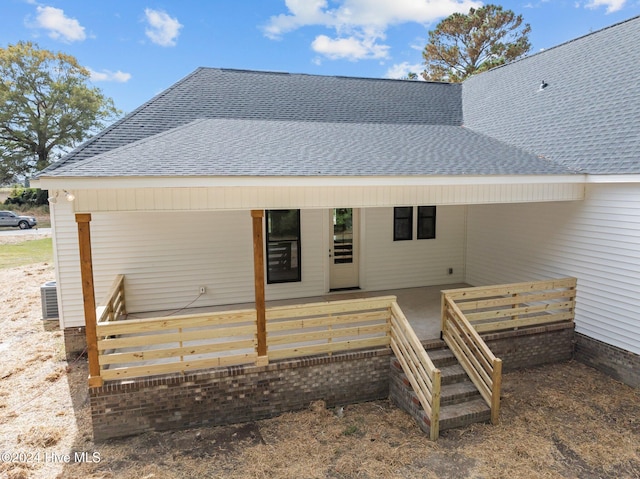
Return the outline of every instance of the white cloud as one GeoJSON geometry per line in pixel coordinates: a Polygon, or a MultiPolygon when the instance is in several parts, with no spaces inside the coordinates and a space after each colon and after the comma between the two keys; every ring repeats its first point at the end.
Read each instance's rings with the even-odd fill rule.
{"type": "Polygon", "coordinates": [[[177,38],[183,25],[175,18],[171,17],[165,12],[148,8],[145,11],[145,16],[149,26],[149,27],[144,30],[147,36],[152,42],[162,46],[175,46],[177,38]]]}
{"type": "Polygon", "coordinates": [[[316,37],[311,46],[314,51],[331,59],[345,59],[353,61],[361,59],[372,59],[387,58],[389,47],[385,45],[376,44],[377,35],[373,34],[368,34],[361,37],[354,36],[332,39],[325,35],[320,35],[316,37]]]}
{"type": "Polygon", "coordinates": [[[48,6],[38,6],[35,26],[49,31],[48,35],[54,39],[60,39],[67,42],[82,41],[86,39],[85,28],[81,26],[77,19],[65,17],[64,10],[48,6]]]}
{"type": "Polygon", "coordinates": [[[314,25],[331,23],[331,16],[321,11],[327,6],[327,0],[285,0],[285,3],[291,15],[283,14],[271,17],[269,24],[264,29],[265,35],[272,39],[278,39],[283,34],[306,25],[314,25]]]}
{"type": "Polygon", "coordinates": [[[351,60],[389,58],[389,46],[378,42],[384,40],[387,27],[409,22],[417,22],[425,25],[456,12],[467,12],[469,8],[482,6],[482,2],[473,0],[335,0],[330,3],[326,0],[284,0],[289,13],[271,17],[264,29],[265,36],[275,40],[289,32],[307,26],[320,26],[335,30],[334,39],[326,35],[318,35],[312,43],[313,50],[331,59],[346,58],[351,60]]]}
{"type": "Polygon", "coordinates": [[[105,82],[110,82],[125,83],[131,79],[131,74],[123,72],[119,70],[115,72],[108,70],[103,70],[100,72],[94,70],[88,67],[90,73],[90,77],[91,81],[98,82],[102,81],[105,82]]]}
{"type": "Polygon", "coordinates": [[[395,64],[388,68],[384,76],[385,78],[396,79],[402,79],[407,77],[408,73],[412,72],[418,74],[418,79],[422,80],[422,76],[420,74],[424,69],[424,64],[420,63],[411,64],[408,62],[404,62],[397,64],[395,64]]]}
{"type": "Polygon", "coordinates": [[[596,9],[602,6],[606,6],[606,13],[612,13],[621,10],[624,6],[627,0],[591,0],[585,4],[585,7],[591,9],[596,9]]]}

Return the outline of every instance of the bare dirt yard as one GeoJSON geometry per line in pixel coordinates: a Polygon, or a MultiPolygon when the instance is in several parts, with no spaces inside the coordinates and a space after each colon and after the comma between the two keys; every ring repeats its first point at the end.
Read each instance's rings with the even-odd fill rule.
{"type": "Polygon", "coordinates": [[[0,271],[2,282],[0,297],[0,478],[9,478],[457,478],[640,478],[640,393],[574,361],[504,375],[501,425],[495,426],[483,424],[445,432],[437,442],[431,442],[408,416],[386,401],[347,406],[341,418],[318,401],[305,410],[262,421],[234,426],[191,429],[177,432],[150,433],[100,444],[93,444],[86,382],[87,368],[84,358],[69,364],[65,359],[62,336],[55,321],[41,321],[40,285],[54,278],[52,265],[43,263],[0,271]]]}

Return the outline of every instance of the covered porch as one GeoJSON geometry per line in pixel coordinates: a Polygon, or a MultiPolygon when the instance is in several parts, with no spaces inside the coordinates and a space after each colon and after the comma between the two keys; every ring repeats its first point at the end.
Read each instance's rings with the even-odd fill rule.
{"type": "MultiPolygon", "coordinates": [[[[267,300],[268,286],[266,282],[265,210],[240,210],[227,214],[209,214],[208,219],[225,218],[225,225],[242,224],[242,236],[212,236],[226,230],[219,223],[207,222],[201,232],[184,234],[185,246],[165,239],[169,232],[153,237],[154,242],[141,241],[139,229],[129,231],[119,223],[141,218],[136,212],[98,212],[100,280],[118,273],[116,262],[107,263],[105,252],[113,252],[125,275],[118,275],[105,300],[95,305],[90,213],[76,213],[84,308],[90,371],[89,384],[96,399],[111,389],[155,387],[157,381],[176,381],[185,388],[203,374],[216,383],[219,374],[229,376],[230,388],[238,387],[231,378],[238,374],[271,375],[272,391],[281,391],[277,384],[281,368],[323,365],[329,390],[335,387],[332,380],[340,361],[352,361],[360,382],[343,389],[341,400],[357,401],[388,394],[389,368],[383,357],[397,357],[428,420],[431,436],[437,438],[441,388],[440,372],[421,343],[443,336],[492,411],[492,419],[497,422],[501,364],[464,315],[477,312],[482,323],[491,318],[510,325],[498,325],[498,330],[573,320],[574,293],[575,285],[554,282],[485,288],[470,297],[482,298],[462,314],[456,307],[446,307],[441,291],[464,288],[466,256],[466,205],[447,206],[439,209],[437,238],[428,242],[395,242],[395,209],[389,206],[362,209],[365,225],[358,230],[363,235],[361,270],[367,271],[365,288],[267,300]],[[142,308],[139,298],[132,315],[127,308],[128,294],[137,294],[151,305],[166,289],[144,295],[156,281],[166,281],[176,274],[207,274],[207,266],[189,245],[208,252],[214,247],[221,264],[229,264],[229,244],[239,252],[231,270],[218,270],[222,274],[242,272],[237,281],[218,281],[218,290],[252,286],[255,299],[212,305],[199,309],[142,308]],[[414,273],[426,271],[451,282],[419,287],[384,289],[379,285],[399,285],[409,278],[415,282],[432,281],[414,273]],[[375,394],[354,397],[352,388],[368,390],[369,374],[379,375],[375,394]],[[119,246],[128,245],[126,261],[120,260],[121,251],[106,242],[118,232],[119,246]],[[547,298],[541,291],[561,289],[568,300],[557,304],[555,292],[547,298]],[[376,357],[376,371],[366,373],[370,357],[376,357]],[[175,259],[174,252],[192,261],[185,267],[175,259]],[[524,301],[519,295],[533,292],[542,294],[524,301]],[[559,308],[563,310],[561,318],[549,312],[559,308]],[[145,255],[148,248],[155,248],[153,257],[145,255]],[[119,229],[105,228],[116,223],[119,229]]],[[[306,287],[314,281],[314,292],[330,286],[323,273],[332,256],[325,253],[332,243],[327,233],[332,227],[326,208],[303,209],[302,226],[306,241],[301,261],[316,268],[307,267],[306,287]]],[[[300,407],[295,374],[291,378],[290,407],[300,407]]],[[[263,405],[263,398],[253,397],[247,404],[247,418],[255,405],[276,408],[281,404],[263,405]]],[[[327,389],[309,377],[313,397],[324,395],[327,389]]],[[[224,403],[231,407],[236,395],[227,395],[224,403]]],[[[493,332],[494,323],[483,330],[493,332]]],[[[169,213],[156,213],[167,219],[169,213]]]]}

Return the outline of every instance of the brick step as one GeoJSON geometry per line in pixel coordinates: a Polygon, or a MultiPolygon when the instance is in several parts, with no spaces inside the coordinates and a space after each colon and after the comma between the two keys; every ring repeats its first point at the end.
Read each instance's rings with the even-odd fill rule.
{"type": "Polygon", "coordinates": [[[457,363],[452,365],[440,367],[441,375],[441,385],[445,386],[444,385],[462,382],[468,380],[468,376],[460,364],[457,363]]]}
{"type": "Polygon", "coordinates": [[[441,407],[440,413],[439,430],[443,430],[467,426],[474,423],[491,421],[491,411],[489,407],[482,398],[441,407]]]}
{"type": "Polygon", "coordinates": [[[422,341],[422,344],[425,350],[429,351],[439,349],[447,348],[446,344],[443,340],[439,339],[429,339],[431,340],[426,340],[422,341]]]}
{"type": "MultiPolygon", "coordinates": [[[[491,410],[482,398],[479,392],[453,354],[442,341],[433,340],[424,345],[431,360],[441,373],[441,384],[439,429],[443,430],[467,426],[474,423],[491,421],[491,410]]],[[[399,388],[396,398],[401,398],[402,403],[418,422],[425,432],[429,432],[430,420],[424,413],[417,398],[401,368],[400,364],[394,359],[391,364],[401,373],[392,386],[399,388]]]]}
{"type": "Polygon", "coordinates": [[[437,349],[435,350],[429,350],[426,352],[436,368],[440,368],[445,366],[454,365],[458,363],[457,359],[451,350],[447,349],[437,349]]]}
{"type": "Polygon", "coordinates": [[[482,397],[474,384],[469,380],[464,381],[441,386],[441,407],[448,405],[459,404],[468,401],[474,400],[482,397]]]}

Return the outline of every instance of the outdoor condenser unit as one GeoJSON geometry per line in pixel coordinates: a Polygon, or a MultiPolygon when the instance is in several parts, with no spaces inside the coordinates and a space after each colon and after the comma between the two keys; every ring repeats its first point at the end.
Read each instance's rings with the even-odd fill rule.
{"type": "Polygon", "coordinates": [[[41,285],[41,294],[42,312],[43,320],[50,319],[55,319],[59,317],[58,310],[57,296],[56,285],[56,281],[50,281],[41,285]]]}

